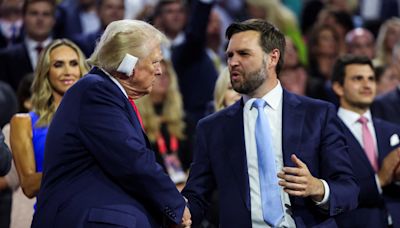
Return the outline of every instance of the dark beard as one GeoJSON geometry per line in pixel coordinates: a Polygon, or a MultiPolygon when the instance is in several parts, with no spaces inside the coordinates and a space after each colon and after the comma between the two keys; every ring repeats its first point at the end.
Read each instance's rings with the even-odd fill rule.
{"type": "Polygon", "coordinates": [[[248,95],[252,93],[262,85],[267,78],[267,76],[265,71],[266,65],[264,60],[263,63],[260,69],[256,71],[251,72],[243,76],[243,83],[235,83],[231,81],[233,89],[237,92],[241,94],[246,94],[248,95]]]}

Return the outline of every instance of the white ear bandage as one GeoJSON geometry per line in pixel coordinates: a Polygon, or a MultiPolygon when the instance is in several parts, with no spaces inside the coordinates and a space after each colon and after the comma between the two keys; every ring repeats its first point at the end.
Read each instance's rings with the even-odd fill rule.
{"type": "Polygon", "coordinates": [[[123,73],[129,77],[132,73],[138,60],[138,58],[132,55],[128,54],[126,54],[119,66],[117,70],[117,72],[123,73]]]}

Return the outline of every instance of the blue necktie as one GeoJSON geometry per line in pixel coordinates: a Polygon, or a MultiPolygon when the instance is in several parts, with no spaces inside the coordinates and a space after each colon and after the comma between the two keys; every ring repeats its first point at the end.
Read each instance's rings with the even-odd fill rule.
{"type": "Polygon", "coordinates": [[[272,227],[277,227],[280,223],[284,215],[282,206],[280,190],[278,183],[275,160],[275,157],[272,146],[272,140],[268,118],[264,111],[264,108],[267,104],[265,100],[261,99],[256,99],[251,106],[257,108],[258,114],[255,127],[255,131],[257,150],[259,174],[260,189],[262,204],[263,217],[265,222],[272,227]]]}

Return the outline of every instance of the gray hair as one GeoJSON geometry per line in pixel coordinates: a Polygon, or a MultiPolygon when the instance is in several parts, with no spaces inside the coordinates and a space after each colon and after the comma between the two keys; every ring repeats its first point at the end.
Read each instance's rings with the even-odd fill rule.
{"type": "Polygon", "coordinates": [[[167,42],[165,35],[151,25],[143,21],[125,19],[127,20],[120,20],[110,23],[105,30],[98,43],[91,57],[87,60],[90,65],[99,67],[109,72],[116,71],[119,65],[127,53],[128,54],[135,56],[140,59],[139,60],[147,56],[156,45],[160,45],[167,42]]]}

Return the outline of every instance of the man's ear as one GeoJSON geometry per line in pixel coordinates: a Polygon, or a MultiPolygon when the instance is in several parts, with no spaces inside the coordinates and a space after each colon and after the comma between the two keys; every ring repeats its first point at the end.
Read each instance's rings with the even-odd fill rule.
{"type": "Polygon", "coordinates": [[[269,61],[268,64],[271,68],[275,69],[277,64],[278,64],[278,62],[280,58],[280,51],[277,49],[273,49],[269,54],[269,58],[267,60],[269,61]]]}
{"type": "Polygon", "coordinates": [[[342,97],[344,94],[344,89],[342,85],[338,82],[334,82],[332,85],[332,88],[336,95],[340,97],[342,97]]]}

